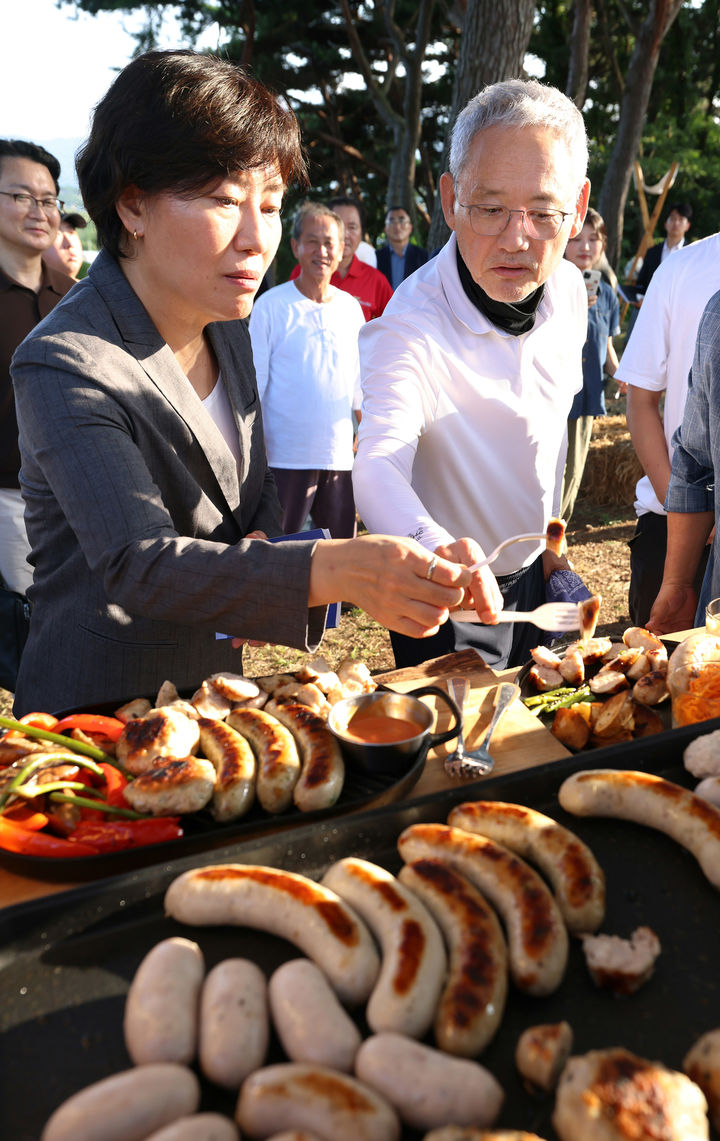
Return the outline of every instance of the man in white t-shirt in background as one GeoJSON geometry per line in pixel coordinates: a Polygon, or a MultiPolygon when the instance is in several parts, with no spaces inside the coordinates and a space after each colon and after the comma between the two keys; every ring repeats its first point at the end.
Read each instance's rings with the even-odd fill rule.
{"type": "MultiPolygon", "coordinates": [[[[449,168],[440,178],[443,213],[453,233],[441,252],[399,285],[382,316],[368,323],[360,333],[363,403],[354,481],[356,503],[363,522],[374,532],[410,535],[437,555],[471,566],[510,535],[545,532],[549,518],[557,513],[567,444],[566,423],[574,395],[582,386],[582,353],[587,331],[587,294],[580,271],[563,257],[567,241],[581,231],[588,203],[587,138],[578,108],[558,90],[532,81],[511,80],[484,88],[461,112],[453,129],[449,168]]],[[[467,647],[475,647],[490,666],[520,665],[545,636],[531,623],[496,623],[501,608],[525,611],[545,601],[546,579],[559,564],[540,541],[509,546],[491,566],[474,573],[470,590],[478,621],[466,623],[449,618],[436,636],[413,648],[407,638],[391,636],[398,667],[467,647]]]]}
{"type": "MultiPolygon", "coordinates": [[[[633,446],[646,474],[636,484],[635,510],[638,517],[634,536],[630,541],[630,561],[629,614],[634,625],[645,626],[662,581],[667,539],[667,520],[664,504],[671,473],[673,434],[682,421],[699,322],[708,300],[720,289],[720,234],[716,234],[681,249],[661,264],[654,274],[617,370],[616,379],[628,383],[627,420],[633,446]]],[[[697,586],[702,582],[707,556],[699,566],[697,586]]]]}
{"type": "Polygon", "coordinates": [[[309,514],[315,526],[328,528],[332,538],[350,538],[356,534],[356,519],[352,488],[354,428],[353,412],[359,415],[361,397],[359,379],[358,334],[365,321],[361,307],[354,298],[329,283],[343,255],[344,235],[342,219],[326,206],[306,202],[294,219],[292,249],[301,270],[296,279],[266,291],[255,301],[249,322],[269,463],[274,475],[283,511],[283,530],[286,534],[301,531],[309,514]]]}

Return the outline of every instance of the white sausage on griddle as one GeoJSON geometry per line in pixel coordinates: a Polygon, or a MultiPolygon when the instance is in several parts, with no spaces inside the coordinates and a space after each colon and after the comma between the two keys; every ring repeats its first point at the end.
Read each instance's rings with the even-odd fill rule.
{"type": "Polygon", "coordinates": [[[457,1056],[476,1057],[485,1047],[497,1031],[504,1012],[508,986],[508,959],[506,942],[496,913],[473,884],[447,863],[436,859],[424,859],[405,865],[398,874],[400,881],[417,894],[433,915],[444,935],[449,957],[448,975],[434,1016],[434,1035],[437,1045],[446,1052],[457,1056]]]}
{"type": "Polygon", "coordinates": [[[511,975],[518,988],[533,995],[544,995],[554,992],[564,976],[568,953],[568,933],[560,912],[548,888],[538,874],[516,854],[489,839],[441,824],[416,824],[405,829],[398,840],[398,849],[403,860],[409,862],[428,857],[447,861],[473,882],[498,910],[504,923],[508,942],[511,975]]]}
{"type": "Polygon", "coordinates": [[[504,1100],[504,1091],[493,1075],[477,1062],[462,1058],[452,1057],[424,1044],[395,1033],[382,1033],[366,1038],[356,1057],[356,1074],[360,1079],[388,1100],[395,1108],[404,1122],[416,1129],[430,1129],[450,1122],[470,1126],[489,1126],[496,1120],[504,1100]]]}
{"type": "Polygon", "coordinates": [[[149,1136],[145,1141],[238,1141],[239,1135],[236,1125],[228,1118],[218,1113],[208,1112],[185,1117],[165,1127],[149,1136]]]}
{"type": "Polygon", "coordinates": [[[623,770],[596,770],[579,771],[565,780],[558,791],[559,802],[567,812],[580,816],[607,816],[633,821],[662,831],[691,852],[714,887],[720,889],[720,809],[676,784],[649,773],[623,770]]]}
{"type": "Polygon", "coordinates": [[[201,1071],[208,1079],[225,1088],[237,1091],[248,1074],[264,1064],[269,1043],[270,1023],[266,977],[257,964],[247,959],[229,958],[218,963],[208,974],[201,992],[199,1045],[198,1054],[201,1071]]]}
{"type": "Polygon", "coordinates": [[[322,969],[342,1001],[355,1004],[365,1001],[373,988],[380,970],[380,959],[371,935],[363,921],[336,893],[300,874],[258,865],[224,864],[191,869],[172,882],[166,893],[164,902],[166,913],[181,922],[193,925],[243,925],[267,931],[287,939],[298,947],[322,969]]]}
{"type": "Polygon", "coordinates": [[[452,809],[448,817],[448,824],[489,838],[503,845],[539,867],[550,881],[558,905],[569,930],[574,933],[595,932],[604,919],[606,898],[604,873],[590,849],[572,832],[544,814],[522,805],[497,801],[476,801],[461,804],[452,809]]]}
{"type": "Polygon", "coordinates": [[[294,959],[286,962],[275,970],[269,979],[268,994],[273,1023],[285,1053],[291,1061],[328,1066],[343,1072],[352,1072],[354,1059],[362,1039],[359,1029],[341,1005],[323,972],[310,959],[294,959]]]}
{"type": "Polygon", "coordinates": [[[366,1018],[372,1031],[394,1030],[412,1037],[422,1038],[432,1023],[446,974],[447,960],[442,935],[431,914],[420,900],[385,869],[363,859],[348,857],[331,865],[322,879],[322,884],[334,891],[359,913],[378,940],[382,950],[381,970],[367,1005],[366,1018]]]}
{"type": "Polygon", "coordinates": [[[158,943],[146,954],[135,974],[126,997],[123,1028],[126,1047],[130,1057],[136,1065],[161,1062],[190,1063],[194,1059],[197,1047],[200,993],[205,973],[204,957],[198,944],[182,937],[172,937],[158,943]]]}
{"type": "Polygon", "coordinates": [[[400,1123],[395,1111],[387,1101],[368,1086],[353,1077],[328,1068],[297,1063],[281,1063],[256,1071],[243,1084],[237,1106],[235,1117],[243,1133],[251,1137],[265,1138],[275,1132],[292,1128],[309,1129],[325,1141],[400,1141],[400,1123]]]}
{"type": "Polygon", "coordinates": [[[144,1141],[151,1134],[167,1124],[196,1111],[200,1100],[199,1082],[194,1073],[186,1067],[173,1063],[159,1063],[139,1066],[112,1075],[77,1092],[56,1109],[44,1127],[40,1141],[98,1141],[144,1141]]]}

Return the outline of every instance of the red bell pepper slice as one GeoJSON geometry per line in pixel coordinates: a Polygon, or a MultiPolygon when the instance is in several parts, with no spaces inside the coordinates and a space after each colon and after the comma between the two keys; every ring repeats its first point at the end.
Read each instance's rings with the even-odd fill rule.
{"type": "Polygon", "coordinates": [[[53,731],[60,734],[69,729],[77,728],[88,734],[98,734],[106,737],[112,741],[117,741],[125,728],[124,724],[118,719],[104,715],[76,713],[64,717],[54,726],[53,731]]]}
{"type": "Polygon", "coordinates": [[[157,817],[138,820],[107,820],[99,822],[88,820],[81,820],[72,834],[79,842],[93,846],[100,852],[111,852],[161,843],[182,837],[183,831],[179,824],[179,817],[157,817]]]}
{"type": "MultiPolygon", "coordinates": [[[[128,782],[127,778],[119,769],[107,763],[101,762],[100,766],[104,775],[104,779],[96,778],[92,785],[102,792],[104,804],[113,808],[129,809],[123,794],[128,782]]],[[[86,821],[108,822],[108,813],[100,809],[92,809],[85,806],[82,810],[82,819],[86,821]]]]}
{"type": "MultiPolygon", "coordinates": [[[[57,718],[51,714],[42,712],[31,712],[18,719],[17,723],[23,725],[27,725],[52,732],[57,724],[57,718]]],[[[6,735],[8,737],[18,737],[23,735],[19,730],[9,730],[6,735]]]]}
{"type": "Polygon", "coordinates": [[[39,831],[49,824],[49,818],[45,813],[37,811],[30,805],[22,804],[16,804],[5,810],[5,817],[11,822],[20,825],[27,830],[32,831],[39,831]]]}
{"type": "Polygon", "coordinates": [[[4,817],[0,817],[0,848],[17,854],[56,858],[77,857],[94,855],[98,854],[98,849],[87,842],[75,842],[57,837],[48,833],[32,831],[12,822],[4,817]]]}

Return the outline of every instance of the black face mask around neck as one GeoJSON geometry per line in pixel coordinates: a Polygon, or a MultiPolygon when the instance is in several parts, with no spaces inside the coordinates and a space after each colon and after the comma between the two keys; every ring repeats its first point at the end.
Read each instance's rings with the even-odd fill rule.
{"type": "Polygon", "coordinates": [[[493,299],[474,281],[460,253],[459,248],[456,248],[456,256],[459,275],[465,293],[474,306],[497,327],[513,336],[517,336],[529,331],[534,327],[536,312],[544,293],[544,284],[539,286],[532,294],[517,305],[493,299]]]}

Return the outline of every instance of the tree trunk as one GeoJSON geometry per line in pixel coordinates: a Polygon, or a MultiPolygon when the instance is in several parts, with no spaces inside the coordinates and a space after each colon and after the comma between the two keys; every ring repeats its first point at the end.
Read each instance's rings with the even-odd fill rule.
{"type": "MultiPolygon", "coordinates": [[[[535,12],[535,0],[507,0],[502,5],[495,0],[468,0],[461,39],[450,120],[440,167],[442,172],[447,169],[451,131],[458,114],[470,99],[484,86],[505,79],[522,76],[524,59],[529,44],[535,12]]],[[[437,193],[427,247],[432,251],[446,242],[450,232],[444,220],[439,194],[437,193]]]]}
{"type": "Polygon", "coordinates": [[[570,40],[570,56],[566,94],[581,111],[584,104],[589,75],[589,55],[590,35],[593,12],[592,0],[574,0],[574,10],[573,27],[570,40]]]}
{"type": "Polygon", "coordinates": [[[598,199],[598,208],[605,221],[608,235],[607,257],[611,265],[616,265],[621,249],[624,210],[634,162],[637,156],[647,109],[662,42],[682,6],[682,0],[653,0],[636,40],[634,50],[628,66],[616,137],[598,199]]]}

